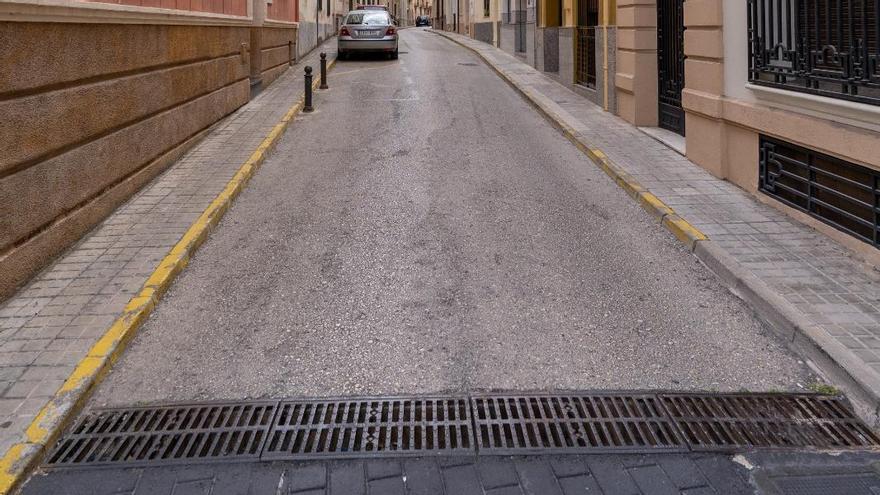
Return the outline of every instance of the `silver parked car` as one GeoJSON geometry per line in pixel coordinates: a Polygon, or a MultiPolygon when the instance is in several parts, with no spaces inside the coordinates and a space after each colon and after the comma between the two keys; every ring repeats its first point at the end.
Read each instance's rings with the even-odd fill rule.
{"type": "Polygon", "coordinates": [[[389,13],[383,10],[374,9],[353,10],[347,14],[339,30],[338,45],[338,58],[344,59],[353,52],[377,52],[386,53],[392,59],[398,59],[398,29],[389,13]]]}

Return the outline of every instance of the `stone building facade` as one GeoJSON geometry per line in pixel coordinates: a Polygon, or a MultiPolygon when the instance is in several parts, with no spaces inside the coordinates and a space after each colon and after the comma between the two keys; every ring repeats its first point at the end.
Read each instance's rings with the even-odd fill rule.
{"type": "Polygon", "coordinates": [[[247,102],[251,96],[276,79],[304,49],[299,44],[300,0],[186,0],[124,0],[114,3],[61,0],[17,0],[0,2],[0,67],[0,167],[0,299],[7,295],[177,159],[215,123],[247,102]]]}
{"type": "Polygon", "coordinates": [[[677,84],[683,125],[675,131],[683,135],[687,157],[718,177],[723,178],[752,193],[762,201],[788,213],[855,250],[875,257],[878,245],[878,207],[880,203],[880,153],[875,149],[880,139],[880,3],[873,0],[809,0],[774,2],[767,0],[618,0],[619,36],[617,86],[620,116],[638,126],[664,126],[664,51],[681,51],[665,58],[680,59],[683,66],[682,80],[677,84]],[[662,42],[665,16],[677,16],[676,9],[681,9],[681,46],[662,42]],[[824,29],[829,25],[848,26],[838,31],[824,29]]]}

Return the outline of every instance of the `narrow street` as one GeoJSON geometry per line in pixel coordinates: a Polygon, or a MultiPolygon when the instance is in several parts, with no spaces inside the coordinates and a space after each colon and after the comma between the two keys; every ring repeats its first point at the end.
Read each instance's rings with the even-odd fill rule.
{"type": "Polygon", "coordinates": [[[483,0],[0,0],[0,110],[0,495],[880,495],[880,72],[880,0],[483,0]]]}
{"type": "Polygon", "coordinates": [[[403,30],[400,61],[364,59],[339,63],[330,75],[330,90],[316,93],[316,112],[299,116],[266,163],[177,282],[95,394],[92,406],[216,399],[416,394],[486,390],[629,389],[803,391],[816,379],[717,279],[473,54],[427,30],[403,30]]]}
{"type": "MultiPolygon", "coordinates": [[[[270,154],[188,264],[23,487],[23,494],[382,494],[691,494],[808,493],[865,493],[880,483],[872,467],[879,439],[820,376],[688,249],[492,70],[499,67],[443,36],[419,28],[401,30],[399,60],[365,56],[338,62],[330,73],[330,88],[315,93],[315,112],[297,114],[270,154]],[[853,448],[843,456],[827,451],[853,448]]],[[[165,192],[213,168],[164,175],[130,207],[161,216],[165,204],[181,203],[165,192]]],[[[246,111],[214,135],[248,130],[246,111]]],[[[253,107],[282,99],[279,83],[253,107]]],[[[231,138],[221,145],[243,157],[231,138]]],[[[128,235],[153,232],[150,223],[128,235]]]]}

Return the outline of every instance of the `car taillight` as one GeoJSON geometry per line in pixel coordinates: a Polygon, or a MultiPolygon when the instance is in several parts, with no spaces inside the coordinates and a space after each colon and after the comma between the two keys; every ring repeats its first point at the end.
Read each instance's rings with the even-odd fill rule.
{"type": "Polygon", "coordinates": [[[386,32],[385,35],[387,36],[391,36],[395,34],[396,33],[396,29],[393,27],[389,27],[386,32]]]}
{"type": "Polygon", "coordinates": [[[342,26],[344,27],[341,27],[339,35],[342,36],[350,36],[350,33],[346,26],[342,26]]]}

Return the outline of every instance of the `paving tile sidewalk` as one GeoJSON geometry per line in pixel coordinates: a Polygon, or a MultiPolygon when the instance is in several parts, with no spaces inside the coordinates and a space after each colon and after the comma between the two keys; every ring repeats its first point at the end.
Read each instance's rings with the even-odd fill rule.
{"type": "MultiPolygon", "coordinates": [[[[69,376],[77,364],[120,314],[133,295],[138,293],[158,264],[220,192],[303,93],[303,65],[317,67],[319,50],[315,50],[285,73],[256,98],[231,115],[175,164],[152,182],[41,273],[0,306],[0,452],[6,452],[14,443],[23,441],[26,428],[69,376]]],[[[331,41],[321,47],[333,58],[336,44],[331,41]]]]}
{"type": "Polygon", "coordinates": [[[95,495],[172,495],[184,493],[209,493],[213,495],[269,494],[330,495],[403,494],[458,495],[564,495],[584,494],[607,495],[741,495],[793,493],[816,494],[868,494],[880,491],[880,478],[875,467],[879,456],[874,453],[835,453],[789,452],[748,453],[735,457],[722,454],[702,453],[557,455],[384,458],[261,463],[224,463],[124,468],[59,469],[35,476],[22,489],[23,495],[57,495],[89,493],[95,495]]]}
{"type": "Polygon", "coordinates": [[[490,45],[454,33],[441,33],[478,53],[499,72],[543,109],[554,115],[575,131],[575,137],[590,148],[599,148],[617,165],[709,238],[698,243],[697,255],[717,271],[727,272],[727,281],[742,291],[754,289],[758,304],[787,320],[793,342],[808,337],[815,349],[828,356],[854,380],[865,399],[862,413],[876,416],[880,389],[880,274],[853,256],[848,250],[828,237],[761,202],[730,183],[716,178],[686,158],[642,132],[627,122],[609,113],[518,59],[490,45]]]}

